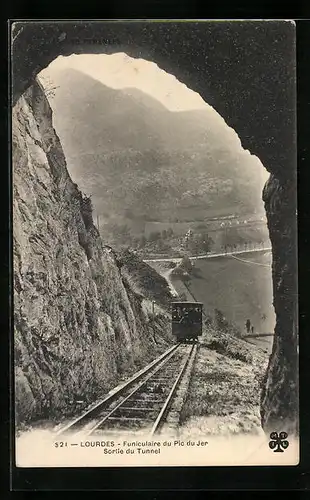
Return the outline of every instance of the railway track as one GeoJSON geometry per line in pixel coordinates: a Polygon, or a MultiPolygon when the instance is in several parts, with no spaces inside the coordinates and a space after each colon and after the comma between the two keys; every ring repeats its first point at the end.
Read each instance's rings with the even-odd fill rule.
{"type": "Polygon", "coordinates": [[[104,435],[119,433],[149,434],[150,436],[160,433],[177,392],[180,383],[191,360],[195,357],[198,343],[191,344],[178,344],[169,349],[160,357],[107,397],[58,432],[57,435],[72,434],[82,434],[86,436],[104,435]]]}

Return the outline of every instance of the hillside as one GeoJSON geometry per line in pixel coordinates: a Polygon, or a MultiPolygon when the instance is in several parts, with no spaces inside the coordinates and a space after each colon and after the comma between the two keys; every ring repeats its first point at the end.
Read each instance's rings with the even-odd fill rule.
{"type": "Polygon", "coordinates": [[[256,210],[262,211],[261,192],[267,175],[258,160],[242,149],[237,134],[227,127],[223,119],[213,112],[201,110],[171,112],[158,101],[138,90],[129,88],[114,90],[76,70],[67,69],[51,73],[50,78],[57,87],[54,98],[49,99],[54,113],[54,125],[63,145],[70,173],[83,190],[92,195],[96,213],[102,216],[102,230],[109,230],[109,224],[126,222],[132,228],[139,232],[145,220],[172,220],[176,217],[182,220],[195,220],[211,211],[251,213],[256,210]]]}
{"type": "Polygon", "coordinates": [[[150,266],[144,262],[135,254],[127,250],[117,253],[117,258],[121,265],[121,270],[122,276],[126,277],[130,283],[131,287],[139,294],[148,299],[155,302],[162,307],[163,310],[170,312],[170,305],[172,297],[166,279],[159,274],[150,266]]]}

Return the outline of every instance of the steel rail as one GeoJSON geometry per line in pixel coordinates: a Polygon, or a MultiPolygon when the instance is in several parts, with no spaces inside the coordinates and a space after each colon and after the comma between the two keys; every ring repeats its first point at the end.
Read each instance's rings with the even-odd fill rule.
{"type": "Polygon", "coordinates": [[[123,399],[103,418],[94,425],[86,434],[86,436],[92,434],[96,430],[101,427],[103,423],[107,421],[117,410],[137,392],[158,372],[160,371],[175,354],[177,350],[182,344],[178,344],[175,350],[163,360],[163,362],[158,365],[155,371],[153,371],[148,375],[146,379],[143,379],[137,387],[128,395],[123,399]]]}
{"type": "Polygon", "coordinates": [[[63,434],[68,431],[73,430],[75,426],[82,423],[87,417],[91,416],[91,414],[101,410],[105,406],[111,403],[115,399],[120,396],[125,390],[130,388],[133,384],[137,382],[145,375],[150,372],[152,377],[157,371],[157,369],[154,373],[153,369],[157,366],[161,365],[162,361],[170,359],[170,354],[174,354],[181,344],[176,344],[170,348],[157,358],[148,365],[136,373],[128,380],[123,384],[110,391],[105,398],[101,400],[92,407],[88,409],[81,415],[77,417],[72,421],[67,424],[56,432],[55,435],[58,436],[63,434]]]}
{"type": "Polygon", "coordinates": [[[192,348],[175,381],[165,402],[154,424],[150,433],[150,436],[152,436],[159,431],[171,403],[180,381],[183,376],[185,371],[192,356],[196,354],[197,347],[198,343],[194,343],[192,348]]]}

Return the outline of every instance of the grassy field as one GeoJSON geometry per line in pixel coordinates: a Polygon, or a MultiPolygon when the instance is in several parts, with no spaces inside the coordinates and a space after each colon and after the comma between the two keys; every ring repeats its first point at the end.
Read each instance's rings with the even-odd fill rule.
{"type": "MultiPolygon", "coordinates": [[[[250,319],[255,329],[255,333],[266,333],[274,331],[275,317],[272,301],[273,301],[271,268],[271,256],[269,252],[240,255],[236,258],[228,257],[221,257],[196,261],[190,283],[189,289],[197,301],[203,302],[205,313],[212,315],[215,308],[221,310],[227,319],[237,325],[243,332],[246,319],[250,319]],[[261,318],[265,313],[266,319],[261,318]]],[[[170,277],[177,291],[180,286],[177,279],[170,277]]]]}
{"type": "Polygon", "coordinates": [[[224,436],[249,433],[254,434],[261,432],[259,404],[263,377],[268,361],[267,355],[251,346],[246,342],[218,332],[207,331],[204,336],[197,356],[186,400],[182,410],[180,436],[185,439],[190,437],[194,439],[200,436],[217,435],[224,436]]]}

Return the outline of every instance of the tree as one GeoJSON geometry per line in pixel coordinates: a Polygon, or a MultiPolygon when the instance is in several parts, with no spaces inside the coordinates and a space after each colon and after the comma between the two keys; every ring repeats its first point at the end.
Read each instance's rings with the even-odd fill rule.
{"type": "Polygon", "coordinates": [[[238,246],[246,244],[245,243],[245,239],[240,233],[237,228],[231,228],[223,233],[222,246],[225,250],[226,251],[234,249],[238,246]]]}
{"type": "Polygon", "coordinates": [[[209,252],[214,242],[210,236],[205,232],[204,233],[200,233],[192,235],[191,238],[187,239],[186,244],[186,248],[192,253],[194,253],[209,252]]]}
{"type": "Polygon", "coordinates": [[[191,260],[186,256],[185,255],[182,259],[180,264],[179,267],[182,271],[184,271],[188,273],[190,273],[193,267],[191,260]]]}
{"type": "Polygon", "coordinates": [[[222,312],[218,309],[214,309],[216,327],[223,331],[226,331],[228,327],[229,326],[227,321],[222,312]]]}
{"type": "Polygon", "coordinates": [[[211,249],[214,243],[213,239],[205,232],[200,235],[200,239],[201,249],[207,252],[209,252],[211,249]]]}
{"type": "Polygon", "coordinates": [[[204,322],[204,323],[206,327],[211,327],[213,323],[212,317],[208,315],[207,316],[204,322]]]}
{"type": "Polygon", "coordinates": [[[86,228],[89,228],[93,223],[92,212],[93,214],[93,207],[92,203],[91,196],[89,196],[81,194],[80,204],[81,210],[81,212],[86,228]]]}
{"type": "Polygon", "coordinates": [[[139,245],[142,249],[145,246],[147,241],[145,235],[143,234],[140,238],[139,243],[139,245]]]}
{"type": "Polygon", "coordinates": [[[123,244],[128,244],[128,242],[131,242],[131,236],[129,226],[128,228],[127,224],[120,224],[122,225],[117,225],[116,232],[117,237],[119,241],[123,244]]]}
{"type": "Polygon", "coordinates": [[[40,81],[44,89],[44,92],[47,98],[51,98],[55,97],[56,93],[55,90],[60,87],[58,86],[57,86],[53,83],[49,77],[40,77],[40,81]]]}
{"type": "Polygon", "coordinates": [[[140,244],[140,240],[139,238],[134,236],[135,237],[132,237],[131,243],[133,248],[136,249],[138,248],[140,244]]]}
{"type": "Polygon", "coordinates": [[[149,241],[151,242],[158,241],[160,239],[161,235],[162,234],[158,231],[153,231],[155,232],[151,232],[149,236],[149,241]]]}

